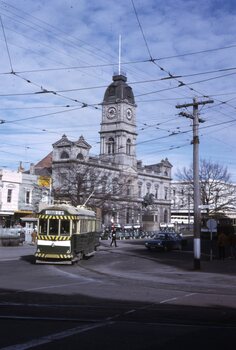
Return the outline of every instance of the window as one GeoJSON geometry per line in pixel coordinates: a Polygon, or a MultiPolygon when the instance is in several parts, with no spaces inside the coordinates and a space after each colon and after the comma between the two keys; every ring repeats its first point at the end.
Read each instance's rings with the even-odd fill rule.
{"type": "Polygon", "coordinates": [[[84,157],[82,153],[78,153],[77,158],[77,159],[82,160],[84,159],[84,157]]]}
{"type": "Polygon", "coordinates": [[[108,154],[114,154],[115,150],[115,142],[113,138],[111,136],[108,140],[107,146],[108,154]]]}
{"type": "Polygon", "coordinates": [[[11,203],[12,199],[12,189],[8,189],[7,196],[7,202],[10,203],[11,203]]]}
{"type": "Polygon", "coordinates": [[[158,194],[159,186],[157,186],[159,185],[155,186],[155,199],[158,199],[158,194]]]}
{"type": "Polygon", "coordinates": [[[164,223],[168,223],[168,212],[166,209],[164,212],[164,223]]]}
{"type": "Polygon", "coordinates": [[[127,194],[128,196],[131,195],[131,181],[129,180],[127,184],[127,194]]]}
{"type": "Polygon", "coordinates": [[[64,150],[61,154],[61,159],[68,159],[69,158],[69,154],[65,151],[64,150]]]}
{"type": "Polygon", "coordinates": [[[151,193],[150,192],[151,187],[151,183],[147,183],[146,185],[147,189],[147,194],[151,193]]]}
{"type": "Polygon", "coordinates": [[[26,204],[30,204],[31,202],[31,191],[30,190],[26,190],[25,195],[25,202],[26,204]]]}
{"type": "Polygon", "coordinates": [[[127,155],[131,155],[131,141],[129,138],[126,143],[126,153],[127,155]]]}
{"type": "Polygon", "coordinates": [[[165,187],[164,192],[164,199],[167,200],[168,198],[168,189],[169,188],[165,187]]]}
{"type": "Polygon", "coordinates": [[[126,222],[127,224],[130,223],[131,215],[131,210],[132,209],[128,208],[126,210],[126,222]]]}
{"type": "Polygon", "coordinates": [[[63,220],[62,218],[61,222],[60,231],[60,235],[70,235],[70,221],[68,220],[63,220]]]}
{"type": "Polygon", "coordinates": [[[59,224],[59,220],[57,219],[50,219],[49,222],[49,235],[58,235],[59,224]]]}

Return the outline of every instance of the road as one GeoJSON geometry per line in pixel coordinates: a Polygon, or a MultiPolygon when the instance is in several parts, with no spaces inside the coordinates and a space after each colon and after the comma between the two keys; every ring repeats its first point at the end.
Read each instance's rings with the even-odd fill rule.
{"type": "Polygon", "coordinates": [[[150,252],[144,247],[143,241],[118,241],[118,247],[111,248],[108,241],[101,241],[101,245],[95,256],[71,266],[65,265],[34,265],[32,257],[35,248],[31,246],[9,248],[0,247],[0,325],[1,329],[0,348],[9,350],[38,349],[92,349],[96,348],[111,349],[170,349],[173,345],[174,349],[197,349],[201,348],[218,349],[230,347],[236,342],[236,261],[231,260],[219,261],[210,261],[206,255],[201,260],[202,271],[193,271],[192,252],[186,251],[166,252],[168,253],[150,252]]]}

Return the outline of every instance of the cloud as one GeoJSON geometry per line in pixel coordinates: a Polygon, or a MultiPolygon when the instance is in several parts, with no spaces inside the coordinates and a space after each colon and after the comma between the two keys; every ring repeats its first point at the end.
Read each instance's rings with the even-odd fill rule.
{"type": "MultiPolygon", "coordinates": [[[[227,123],[235,118],[236,97],[235,80],[234,71],[221,72],[222,68],[234,68],[236,20],[235,5],[233,1],[155,0],[134,0],[138,21],[131,1],[122,0],[118,2],[113,0],[86,1],[60,0],[44,1],[22,0],[20,6],[18,0],[0,1],[0,12],[5,34],[0,30],[1,73],[20,72],[16,74],[1,74],[0,87],[0,119],[7,122],[0,125],[1,130],[0,163],[14,169],[18,167],[19,161],[35,163],[51,151],[53,143],[66,133],[69,138],[76,139],[82,134],[93,147],[92,153],[99,154],[99,133],[101,118],[101,105],[106,87],[111,83],[113,74],[118,64],[118,37],[122,34],[122,69],[126,71],[128,81],[132,87],[137,103],[137,127],[139,134],[137,140],[137,158],[148,164],[158,162],[167,156],[175,168],[190,165],[192,161],[192,148],[191,144],[192,130],[191,120],[178,116],[177,104],[191,103],[194,96],[200,99],[214,98],[214,106],[201,106],[199,111],[206,121],[200,135],[201,141],[200,156],[209,157],[227,166],[236,182],[236,162],[231,156],[234,145],[235,123],[227,123]],[[159,80],[171,74],[181,76],[177,79],[159,80]],[[89,107],[81,108],[85,102],[89,107]],[[215,127],[221,122],[226,122],[221,126],[215,127]],[[150,57],[157,60],[150,63],[150,57]],[[181,80],[185,85],[179,87],[181,80]],[[213,70],[218,72],[205,74],[213,70]],[[211,79],[221,75],[221,78],[211,79]]],[[[187,112],[191,113],[192,109],[188,108],[187,112]]]]}

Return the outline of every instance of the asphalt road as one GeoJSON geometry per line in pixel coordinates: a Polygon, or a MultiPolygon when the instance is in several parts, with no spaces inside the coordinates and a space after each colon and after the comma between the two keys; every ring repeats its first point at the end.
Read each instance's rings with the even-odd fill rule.
{"type": "Polygon", "coordinates": [[[228,259],[224,261],[214,260],[210,262],[208,254],[204,254],[201,259],[201,271],[193,271],[193,254],[189,250],[163,253],[150,252],[145,248],[142,241],[118,241],[118,248],[109,247],[109,241],[102,241],[98,251],[94,256],[73,266],[55,265],[33,265],[34,246],[14,247],[0,247],[0,349],[16,350],[29,349],[86,349],[172,349],[197,349],[201,348],[214,349],[231,348],[236,342],[236,261],[228,259]]]}

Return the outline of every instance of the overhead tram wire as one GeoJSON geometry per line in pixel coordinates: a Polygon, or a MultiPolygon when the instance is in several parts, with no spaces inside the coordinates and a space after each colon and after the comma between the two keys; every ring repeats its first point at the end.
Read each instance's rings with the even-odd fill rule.
{"type": "MultiPolygon", "coordinates": [[[[169,79],[173,79],[177,81],[178,85],[178,86],[170,88],[168,89],[175,89],[180,87],[185,86],[190,89],[190,90],[195,92],[203,97],[209,97],[207,96],[201,92],[189,86],[195,84],[198,82],[190,83],[185,83],[173,75],[168,71],[162,67],[153,59],[149,48],[147,42],[145,35],[140,22],[139,19],[133,0],[131,0],[136,18],[141,32],[150,58],[150,62],[154,64],[162,71],[166,73],[169,77],[169,79]]],[[[137,95],[136,96],[136,97],[143,96],[151,93],[145,93],[147,94],[137,95]]],[[[208,78],[210,79],[203,81],[199,81],[199,83],[202,82],[208,81],[208,80],[212,80],[214,78],[208,78]]],[[[159,92],[166,91],[163,89],[158,91],[156,92],[159,92]]],[[[233,107],[235,110],[235,107],[234,106],[230,106],[233,107]]],[[[217,78],[216,76],[215,79],[217,78]]],[[[218,101],[221,102],[223,101],[218,101]]]]}
{"type": "MultiPolygon", "coordinates": [[[[152,59],[155,61],[174,59],[180,57],[184,57],[193,55],[200,54],[217,51],[222,50],[230,49],[232,48],[236,48],[236,44],[226,46],[209,49],[201,50],[193,52],[186,53],[182,53],[175,55],[161,57],[152,59]]],[[[30,17],[31,17],[41,23],[65,35],[68,41],[68,33],[67,33],[56,27],[24,11],[14,6],[9,4],[4,1],[0,1],[2,3],[9,7],[10,7],[25,14],[30,17]]],[[[101,52],[106,54],[108,53],[104,52],[99,48],[95,47],[80,39],[76,38],[74,38],[70,36],[71,38],[81,42],[82,43],[92,48],[87,52],[94,53],[94,49],[97,51],[101,51],[101,52]]],[[[147,62],[150,60],[142,60],[140,61],[122,62],[122,66],[124,64],[131,64],[138,63],[147,62]]],[[[21,18],[25,20],[25,18],[18,15],[17,15],[13,12],[13,15],[21,18]]],[[[12,13],[10,10],[6,10],[6,8],[2,9],[11,13],[12,13]]],[[[136,10],[133,2],[133,6],[136,13],[137,14],[136,10]]],[[[22,71],[21,73],[30,72],[28,71],[22,71]]],[[[35,25],[35,23],[31,21],[32,24],[35,25]]],[[[46,28],[42,27],[41,28],[45,30],[45,29],[46,28]]],[[[96,66],[90,66],[93,67],[98,67],[96,66]]],[[[115,65],[113,64],[108,64],[111,65],[115,65]]],[[[107,66],[106,63],[105,66],[107,66]]]]}
{"type": "Polygon", "coordinates": [[[5,43],[8,56],[9,62],[11,68],[11,72],[13,72],[13,69],[12,62],[9,50],[8,44],[6,38],[4,27],[1,15],[0,16],[0,20],[3,34],[5,43]]]}
{"type": "MultiPolygon", "coordinates": [[[[166,59],[175,58],[179,56],[179,57],[196,54],[212,51],[216,50],[220,50],[232,48],[236,46],[236,45],[231,45],[224,47],[220,48],[204,50],[199,51],[195,52],[188,53],[177,55],[165,57],[152,59],[152,61],[157,61],[162,59],[166,59]]],[[[150,55],[150,51],[148,47],[146,39],[144,35],[144,33],[142,29],[141,24],[138,18],[137,13],[133,2],[133,6],[135,10],[137,19],[139,23],[147,48],[150,55]]],[[[35,16],[35,19],[42,22],[47,25],[52,27],[51,25],[38,19],[35,16]]],[[[57,30],[57,31],[61,31],[55,27],[53,28],[57,30]]],[[[15,7],[10,5],[12,7],[18,10],[20,10],[15,7]]],[[[29,15],[30,16],[29,14],[25,12],[25,14],[29,15]]],[[[3,2],[1,3],[5,3],[5,4],[7,3],[3,2]]],[[[163,67],[159,67],[160,69],[163,67]]],[[[194,92],[194,89],[190,89],[193,90],[194,92]]],[[[149,60],[148,60],[146,61],[151,61],[149,60]]],[[[33,24],[35,25],[34,22],[33,24]]],[[[65,32],[64,34],[66,34],[65,32]]],[[[151,58],[151,55],[150,56],[151,58]]],[[[187,87],[187,84],[186,85],[187,87]]]]}
{"type": "MultiPolygon", "coordinates": [[[[100,59],[104,61],[108,61],[108,59],[103,56],[97,54],[97,52],[104,54],[105,54],[107,57],[108,53],[103,51],[99,48],[95,47],[80,39],[72,37],[72,36],[68,36],[68,33],[62,31],[61,28],[59,29],[44,21],[24,11],[18,8],[11,5],[9,5],[2,1],[2,3],[9,7],[10,7],[19,12],[23,13],[41,23],[40,28],[41,28],[48,31],[54,35],[56,30],[56,33],[61,33],[66,36],[66,43],[72,46],[73,48],[78,49],[77,41],[81,42],[84,45],[84,44],[91,48],[93,48],[88,50],[84,47],[79,47],[80,51],[82,50],[81,49],[87,52],[89,52],[89,56],[94,55],[92,56],[97,57],[100,59]],[[52,30],[48,30],[48,27],[53,29],[53,32],[52,30]],[[72,41],[67,39],[73,38],[72,39],[72,41]],[[47,29],[45,29],[45,24],[46,26],[47,29]],[[75,42],[74,42],[76,39],[76,45],[75,42]],[[73,45],[70,44],[72,43],[73,45]]],[[[17,16],[26,20],[24,17],[17,15],[13,12],[14,16],[17,16]]],[[[32,24],[35,25],[35,22],[31,21],[28,21],[32,24]]],[[[7,11],[11,13],[13,13],[8,9],[7,11]]]]}
{"type": "Polygon", "coordinates": [[[70,109],[68,111],[68,109],[61,111],[59,111],[51,113],[44,114],[35,116],[27,117],[19,119],[7,121],[6,120],[1,124],[17,123],[21,121],[29,120],[38,118],[42,118],[45,117],[59,114],[66,113],[81,109],[84,108],[81,106],[76,108],[70,109]]]}
{"type": "MultiPolygon", "coordinates": [[[[49,26],[51,26],[51,25],[45,22],[43,22],[45,24],[49,26]]],[[[54,27],[54,29],[58,30],[57,29],[57,28],[54,27]]],[[[28,15],[30,14],[25,13],[28,15]]],[[[38,21],[42,22],[41,20],[38,21]]],[[[37,17],[36,20],[38,20],[37,17]]],[[[18,10],[19,10],[19,9],[18,8],[18,10]]],[[[21,18],[22,18],[22,17],[21,16],[21,18]]],[[[32,24],[32,21],[31,22],[32,24]]],[[[34,23],[33,22],[33,24],[34,24],[34,23]]],[[[59,31],[60,31],[60,30],[59,29],[59,31]]]]}
{"type": "MultiPolygon", "coordinates": [[[[147,42],[145,38],[144,33],[142,29],[141,24],[138,18],[136,10],[134,4],[133,5],[135,10],[136,16],[140,26],[142,32],[143,38],[144,36],[145,43],[147,47],[150,57],[151,57],[151,54],[147,44],[147,42]]],[[[165,78],[163,78],[163,80],[166,79],[171,78],[169,77],[165,78]]],[[[158,60],[159,59],[154,59],[154,61],[158,60]]],[[[159,68],[163,69],[162,68],[162,67],[159,66],[159,68]]],[[[173,78],[173,76],[170,77],[173,78]]],[[[152,57],[151,59],[153,60],[152,57]]],[[[167,73],[169,73],[168,71],[167,73]]],[[[74,99],[73,101],[75,101],[74,99]]]]}
{"type": "MultiPolygon", "coordinates": [[[[66,34],[66,43],[67,45],[69,41],[69,45],[71,45],[74,49],[78,50],[78,45],[74,43],[74,41],[68,40],[68,33],[63,32],[62,30],[55,27],[50,24],[35,17],[25,12],[20,10],[20,9],[10,5],[12,7],[17,10],[22,12],[28,16],[32,17],[33,18],[47,26],[56,30],[56,32],[63,33],[65,36],[66,34]],[[70,44],[72,43],[73,45],[70,44]]],[[[70,37],[74,40],[79,41],[88,46],[92,48],[92,50],[85,49],[84,47],[79,47],[79,48],[81,52],[81,49],[89,52],[89,56],[91,56],[91,54],[95,57],[97,57],[102,60],[105,61],[105,60],[108,61],[108,59],[100,55],[94,53],[96,52],[100,52],[107,55],[107,52],[103,52],[101,49],[97,48],[94,50],[95,47],[90,45],[90,44],[77,38],[72,38],[74,37],[69,36],[70,39],[70,37]]],[[[23,20],[27,20],[23,17],[18,15],[16,15],[13,13],[15,16],[25,19],[23,20]]],[[[42,26],[39,27],[48,32],[48,28],[46,29],[42,26]]],[[[55,34],[55,31],[49,30],[54,36],[55,34]]],[[[36,24],[32,21],[28,21],[35,26],[36,24]]],[[[26,25],[25,23],[20,22],[21,24],[26,25]]],[[[12,12],[8,10],[8,12],[12,13],[12,12]]],[[[79,58],[77,57],[73,57],[77,59],[79,58]]],[[[32,27],[35,31],[36,29],[32,27]]],[[[59,40],[57,36],[56,38],[58,40],[59,40]]],[[[51,45],[50,48],[51,49],[52,49],[51,45]]],[[[111,64],[112,66],[115,64],[111,64]]],[[[63,54],[65,54],[64,51],[63,54]]]]}
{"type": "MultiPolygon", "coordinates": [[[[82,49],[86,51],[91,55],[92,54],[95,56],[100,57],[100,59],[105,59],[105,58],[98,55],[94,55],[94,52],[100,52],[107,55],[107,52],[103,52],[100,47],[96,47],[91,45],[87,42],[77,38],[75,38],[69,35],[60,28],[58,28],[47,22],[40,19],[33,15],[26,12],[21,9],[20,9],[1,0],[2,3],[9,7],[10,7],[19,12],[21,12],[26,15],[34,19],[40,23],[47,26],[47,27],[51,28],[57,32],[58,32],[66,36],[67,43],[68,41],[68,37],[74,39],[70,42],[76,47],[77,50],[77,45],[72,41],[75,40],[81,42],[81,43],[86,45],[91,48],[90,50],[83,48],[85,47],[80,47],[80,49],[82,49]]],[[[25,18],[18,15],[19,14],[16,15],[13,11],[14,16],[17,16],[24,19],[25,21],[25,18]]],[[[31,23],[34,25],[36,24],[32,21],[28,21],[31,23]]],[[[45,30],[45,27],[41,26],[42,29],[45,30]]],[[[13,13],[8,9],[7,11],[11,13],[13,13]]],[[[54,33],[52,30],[51,32],[54,34],[54,33]]]]}
{"type": "MultiPolygon", "coordinates": [[[[164,79],[170,79],[170,77],[162,78],[164,80],[164,79]]],[[[148,49],[150,54],[150,53],[149,47],[148,49]]],[[[154,60],[159,60],[159,59],[154,59],[154,60]]],[[[142,31],[143,35],[145,34],[142,31]]],[[[171,76],[171,78],[173,78],[173,76],[171,76]]],[[[146,45],[147,45],[147,42],[146,42],[146,45]]],[[[150,61],[150,60],[147,60],[147,61],[150,61]]],[[[67,67],[66,69],[68,69],[67,67]]],[[[74,99],[73,101],[75,101],[74,99]]],[[[141,23],[140,26],[141,26],[141,23]]],[[[144,38],[145,38],[145,35],[144,38]]],[[[215,79],[213,78],[213,79],[215,79]]],[[[139,22],[140,23],[140,22],[139,22]]],[[[146,40],[146,39],[145,39],[146,40]]],[[[148,47],[148,46],[147,47],[148,47]]],[[[197,74],[197,73],[196,73],[197,74]]],[[[204,74],[204,73],[203,74],[204,74]]]]}
{"type": "MultiPolygon", "coordinates": [[[[192,129],[189,129],[189,130],[178,132],[180,133],[174,132],[171,133],[171,134],[150,139],[143,141],[137,142],[136,145],[137,145],[154,141],[162,139],[169,138],[171,136],[176,136],[184,134],[191,132],[192,132],[192,129]]],[[[207,129],[215,127],[232,123],[234,123],[236,122],[236,118],[235,120],[225,121],[218,123],[213,124],[211,125],[200,127],[199,126],[199,130],[207,129]]]]}
{"type": "MultiPolygon", "coordinates": [[[[78,60],[78,57],[74,57],[70,55],[69,55],[63,51],[59,51],[59,50],[54,48],[54,47],[43,44],[42,45],[49,48],[51,49],[49,50],[53,50],[57,52],[61,52],[62,54],[78,60]]],[[[28,26],[32,29],[37,31],[43,33],[43,32],[36,29],[35,28],[28,25],[27,26],[28,26]]],[[[74,47],[77,51],[78,49],[78,48],[75,44],[74,47]]],[[[25,23],[19,22],[22,24],[26,26],[27,25],[25,23]]],[[[19,34],[22,35],[25,37],[25,35],[21,33],[19,34]]],[[[10,16],[4,15],[8,17],[10,16]]],[[[32,39],[30,38],[30,40],[34,40],[32,39]]],[[[66,42],[68,45],[68,41],[66,42]]],[[[45,31],[45,28],[41,28],[44,29],[45,31]]],[[[57,39],[60,41],[58,38],[57,39]]],[[[65,42],[63,42],[64,43],[65,45],[65,42]]],[[[94,55],[94,52],[93,53],[94,55]]],[[[90,54],[91,56],[91,53],[90,54]]],[[[104,61],[104,58],[103,59],[104,61]]]]}
{"type": "MultiPolygon", "coordinates": [[[[11,74],[12,74],[22,79],[28,83],[30,83],[38,87],[39,87],[39,85],[30,81],[30,80],[24,78],[14,72],[11,58],[5,33],[4,28],[4,27],[1,16],[0,15],[0,19],[3,33],[6,46],[8,55],[8,57],[11,69],[11,74]]],[[[81,108],[88,107],[89,105],[86,103],[80,101],[76,99],[72,99],[68,97],[62,95],[54,92],[55,91],[49,91],[41,87],[40,87],[42,91],[41,93],[52,93],[64,98],[69,99],[75,102],[81,103],[82,104],[81,108]]],[[[99,108],[95,106],[89,106],[96,109],[98,109],[99,108]]]]}

